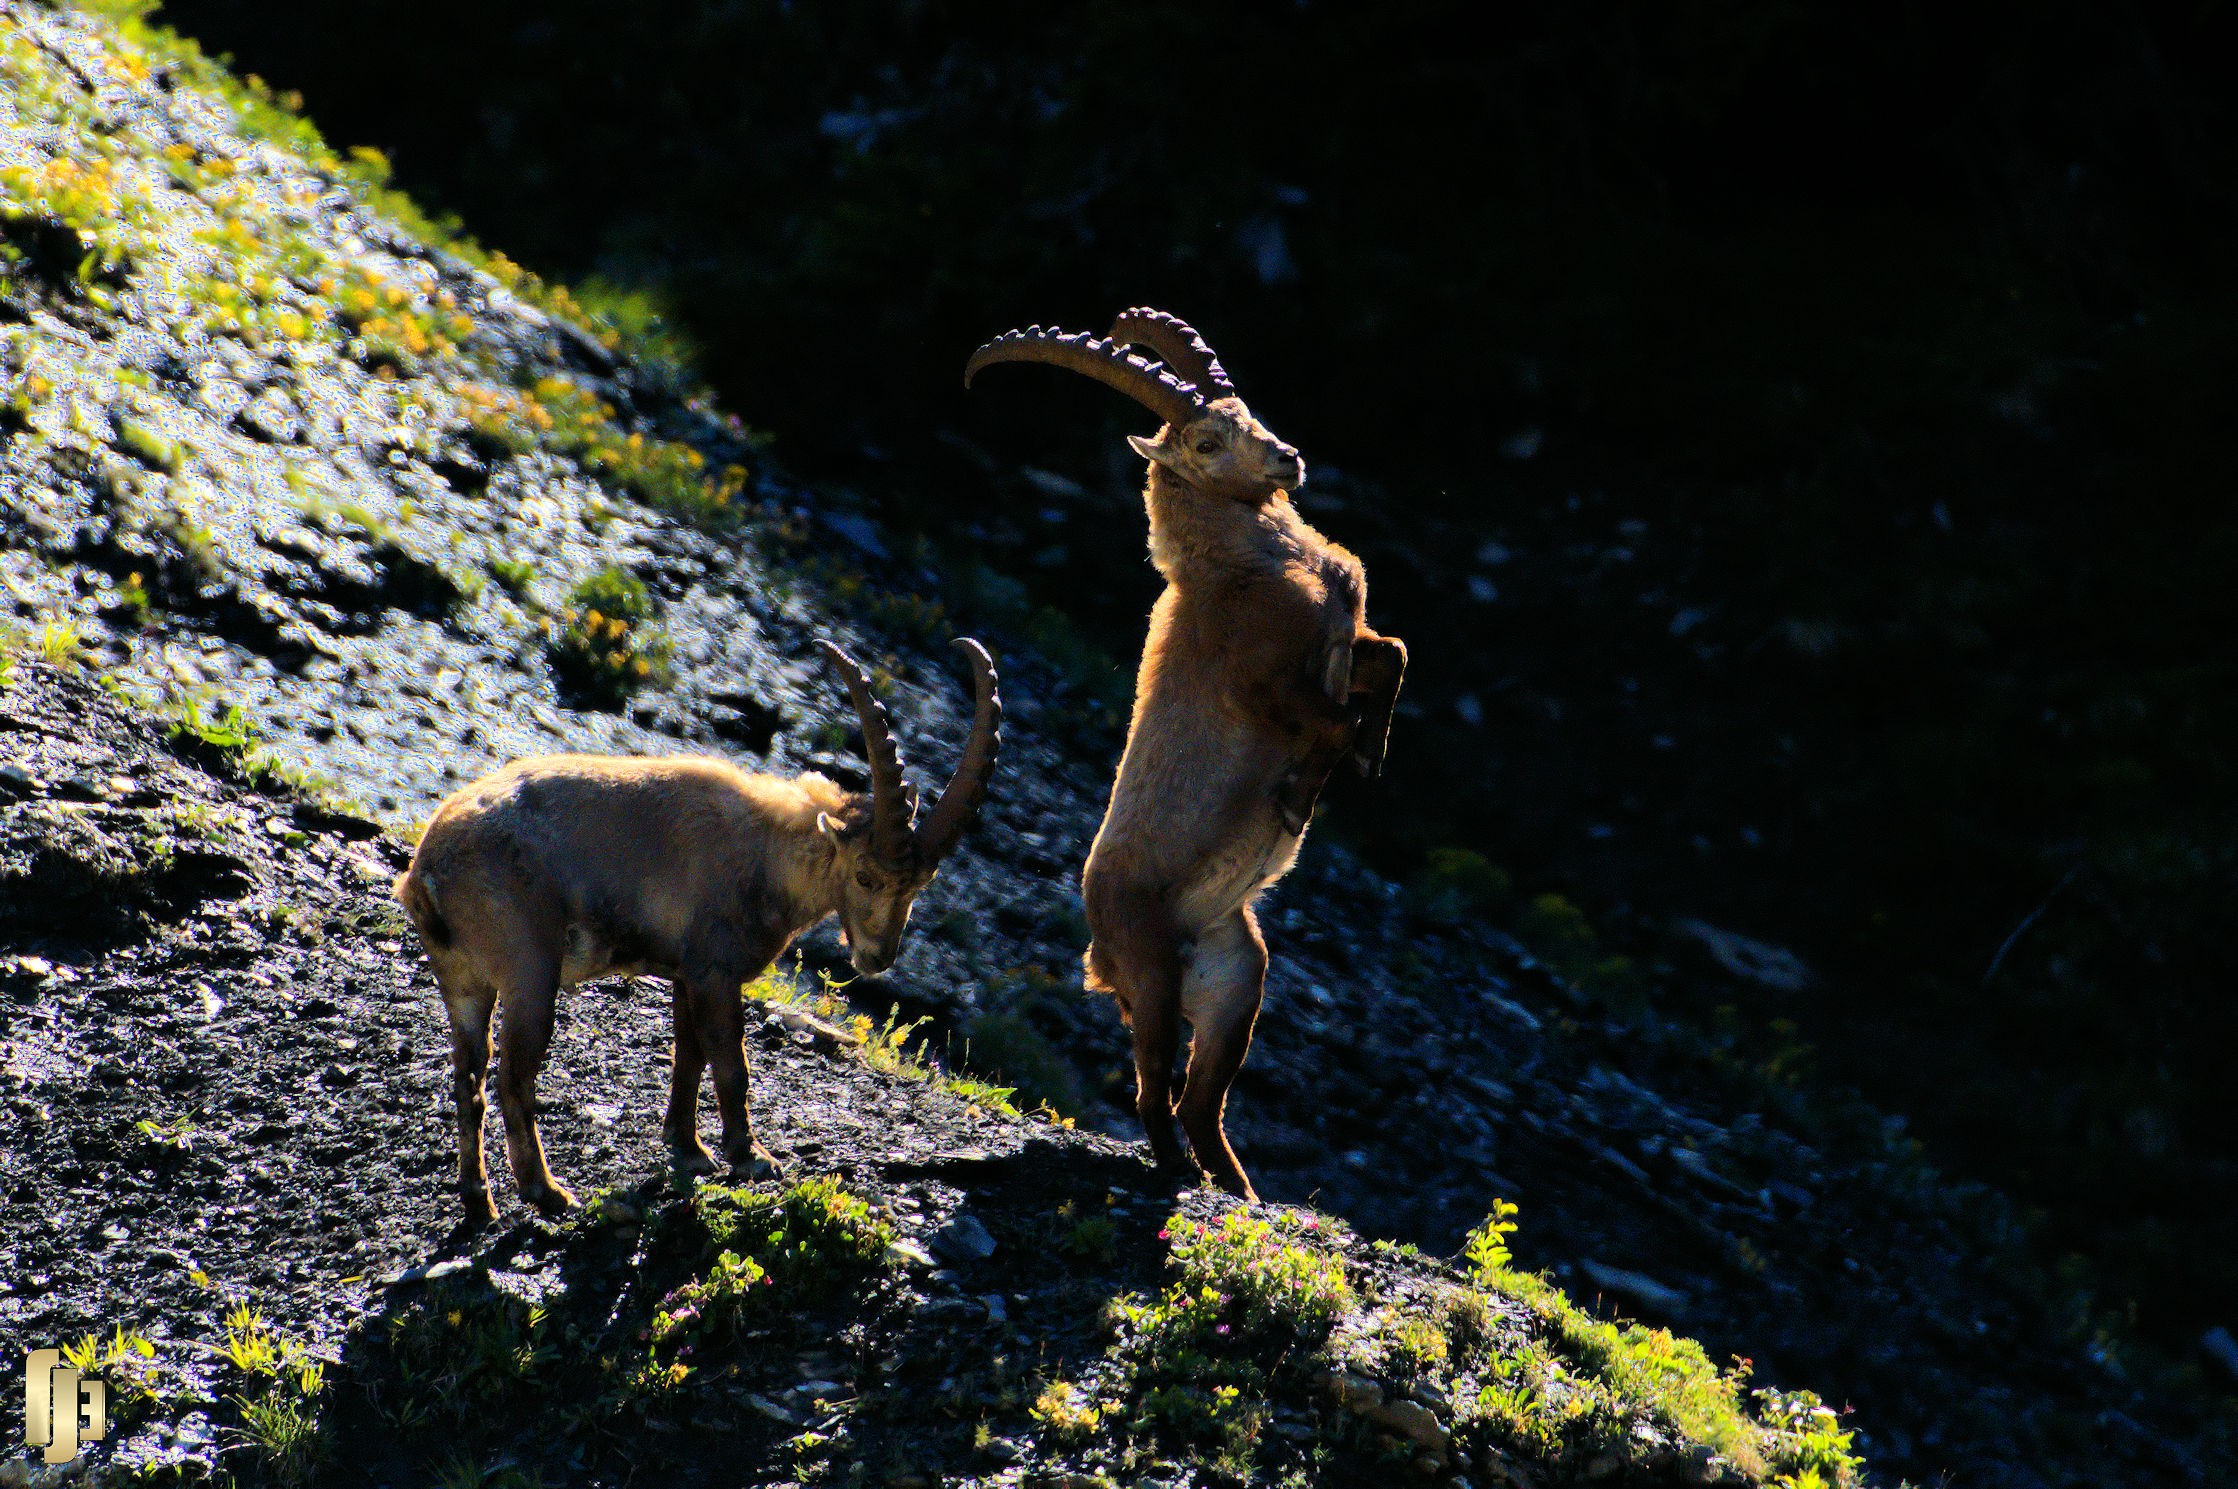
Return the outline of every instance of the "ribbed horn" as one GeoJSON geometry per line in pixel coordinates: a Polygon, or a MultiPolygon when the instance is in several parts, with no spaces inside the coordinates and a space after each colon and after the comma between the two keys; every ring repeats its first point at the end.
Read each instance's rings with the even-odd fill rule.
{"type": "Polygon", "coordinates": [[[827,639],[817,643],[833,664],[848,688],[859,718],[871,773],[873,803],[871,827],[872,851],[881,863],[899,864],[910,856],[913,846],[912,824],[917,806],[916,792],[904,781],[904,763],[892,735],[886,710],[873,695],[867,674],[848,654],[827,639]]]}
{"type": "Polygon", "coordinates": [[[976,702],[973,725],[952,778],[915,832],[920,862],[929,866],[945,856],[976,818],[987,791],[999,749],[1002,708],[996,671],[985,648],[975,639],[959,638],[956,644],[965,651],[973,670],[976,702]]]}
{"type": "Polygon", "coordinates": [[[1193,386],[1204,401],[1236,396],[1236,390],[1214,352],[1190,324],[1169,313],[1147,307],[1135,307],[1122,312],[1115,322],[1108,338],[1116,344],[1149,346],[1175,375],[1193,386]]]}
{"type": "Polygon", "coordinates": [[[1192,386],[1117,345],[1085,333],[1064,333],[1038,327],[1009,331],[978,348],[967,362],[964,379],[967,390],[980,369],[997,362],[1036,362],[1066,368],[1098,380],[1137,400],[1168,424],[1178,427],[1194,418],[1204,403],[1192,386]]]}

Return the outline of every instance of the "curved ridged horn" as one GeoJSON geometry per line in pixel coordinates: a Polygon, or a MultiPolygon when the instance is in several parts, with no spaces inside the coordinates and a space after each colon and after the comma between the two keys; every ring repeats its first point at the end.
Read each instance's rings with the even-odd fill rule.
{"type": "Polygon", "coordinates": [[[1192,420],[1204,405],[1195,388],[1119,346],[1085,333],[1064,333],[1036,326],[1007,332],[977,349],[967,362],[964,379],[967,390],[980,369],[997,362],[1037,362],[1061,367],[1089,376],[1136,399],[1167,423],[1178,427],[1192,420]]]}
{"type": "Polygon", "coordinates": [[[907,785],[903,775],[904,763],[891,732],[886,711],[873,695],[867,674],[848,654],[827,639],[817,643],[833,664],[848,688],[860,721],[872,782],[871,842],[873,853],[883,863],[899,863],[908,858],[913,848],[912,823],[917,803],[915,790],[907,785]]]}
{"type": "Polygon", "coordinates": [[[986,650],[976,639],[960,638],[955,643],[966,652],[974,673],[976,703],[973,725],[952,778],[915,833],[921,862],[935,863],[950,850],[975,819],[985,796],[999,749],[1002,707],[996,671],[986,650]]]}
{"type": "Polygon", "coordinates": [[[1236,395],[1236,390],[1214,352],[1193,327],[1172,314],[1147,307],[1133,307],[1119,314],[1108,337],[1116,344],[1149,346],[1175,375],[1194,386],[1199,396],[1207,401],[1236,395]]]}

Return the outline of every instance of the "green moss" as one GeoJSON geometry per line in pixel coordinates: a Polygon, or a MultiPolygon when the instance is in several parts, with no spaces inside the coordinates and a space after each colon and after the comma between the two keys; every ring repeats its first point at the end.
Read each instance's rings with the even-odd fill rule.
{"type": "Polygon", "coordinates": [[[484,565],[492,578],[517,599],[527,602],[531,599],[536,571],[534,565],[526,561],[492,557],[484,565]]]}
{"type": "Polygon", "coordinates": [[[118,444],[152,469],[168,473],[176,471],[181,461],[180,446],[143,420],[127,416],[119,420],[117,426],[118,444]]]}

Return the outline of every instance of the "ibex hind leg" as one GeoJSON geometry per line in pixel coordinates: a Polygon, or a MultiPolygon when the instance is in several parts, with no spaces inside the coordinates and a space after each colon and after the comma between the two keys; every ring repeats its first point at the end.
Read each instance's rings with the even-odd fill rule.
{"type": "Polygon", "coordinates": [[[1223,1131],[1225,1101],[1247,1053],[1262,1000],[1268,955],[1252,910],[1246,905],[1200,934],[1183,984],[1182,1003],[1193,1029],[1185,1083],[1177,1109],[1197,1160],[1219,1186],[1250,1201],[1256,1194],[1223,1131]]]}
{"type": "Polygon", "coordinates": [[[559,958],[556,951],[520,954],[499,980],[501,1063],[498,1077],[499,1097],[511,1163],[523,1201],[547,1215],[573,1208],[576,1199],[550,1173],[535,1122],[534,1103],[536,1082],[548,1049],[558,988],[559,958]]]}
{"type": "Polygon", "coordinates": [[[1109,892],[1091,878],[1085,893],[1093,939],[1087,962],[1089,986],[1113,992],[1131,1028],[1137,1076],[1137,1110],[1156,1165],[1165,1170],[1191,1171],[1195,1168],[1175,1129],[1171,1071],[1179,1045],[1182,956],[1181,938],[1160,895],[1149,893],[1109,892]]]}
{"type": "Polygon", "coordinates": [[[497,1216],[489,1192],[483,1142],[486,1077],[490,1051],[490,1026],[497,993],[488,984],[475,982],[465,974],[438,967],[438,978],[451,1027],[455,1114],[458,1132],[458,1184],[468,1223],[476,1225],[492,1222],[497,1216]]]}

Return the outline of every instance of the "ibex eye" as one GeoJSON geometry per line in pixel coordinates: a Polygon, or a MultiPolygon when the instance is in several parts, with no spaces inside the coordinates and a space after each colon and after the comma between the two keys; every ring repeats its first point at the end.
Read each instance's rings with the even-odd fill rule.
{"type": "Polygon", "coordinates": [[[856,876],[856,881],[858,885],[864,888],[871,888],[873,884],[871,876],[866,873],[858,873],[856,876]]]}
{"type": "Polygon", "coordinates": [[[1204,455],[1215,453],[1218,448],[1217,442],[1209,439],[1199,441],[1196,447],[1197,453],[1204,455]]]}

